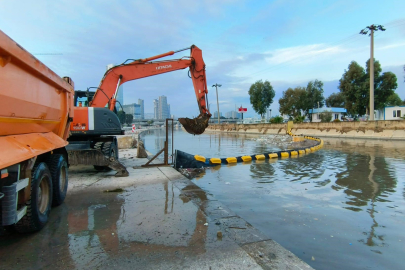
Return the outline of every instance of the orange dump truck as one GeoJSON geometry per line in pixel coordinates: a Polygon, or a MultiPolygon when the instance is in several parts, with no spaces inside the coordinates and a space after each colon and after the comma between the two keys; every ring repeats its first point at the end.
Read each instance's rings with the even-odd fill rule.
{"type": "Polygon", "coordinates": [[[1,31],[0,32],[0,169],[1,173],[0,184],[0,227],[15,229],[20,232],[30,232],[39,230],[46,224],[52,206],[61,204],[64,200],[66,195],[68,182],[68,157],[66,149],[69,126],[73,116],[73,106],[74,86],[72,80],[67,77],[61,78],[1,31]]]}

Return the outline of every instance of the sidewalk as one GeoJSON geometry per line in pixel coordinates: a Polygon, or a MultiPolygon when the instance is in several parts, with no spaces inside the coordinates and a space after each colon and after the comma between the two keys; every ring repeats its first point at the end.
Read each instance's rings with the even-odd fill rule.
{"type": "Polygon", "coordinates": [[[37,234],[26,235],[13,234],[0,237],[0,253],[2,257],[1,269],[41,269],[45,268],[60,269],[224,269],[312,269],[294,255],[264,235],[171,167],[162,167],[140,168],[148,160],[136,158],[136,149],[120,150],[120,158],[127,167],[131,176],[123,178],[114,178],[114,172],[96,172],[92,167],[84,166],[72,167],[69,171],[69,191],[64,204],[52,210],[49,224],[37,234]]]}

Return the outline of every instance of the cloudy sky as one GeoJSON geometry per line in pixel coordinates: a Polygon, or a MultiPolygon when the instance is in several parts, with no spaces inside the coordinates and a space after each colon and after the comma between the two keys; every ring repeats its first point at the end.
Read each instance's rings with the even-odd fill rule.
{"type": "MultiPolygon", "coordinates": [[[[404,72],[402,68],[405,64],[405,0],[373,1],[354,0],[328,1],[324,0],[302,1],[297,0],[269,1],[206,0],[116,1],[52,0],[22,1],[0,0],[0,29],[61,76],[71,76],[79,90],[98,85],[109,63],[119,64],[128,59],[144,58],[187,47],[194,44],[201,48],[206,66],[211,112],[216,111],[215,83],[223,84],[219,91],[220,111],[224,113],[242,105],[248,108],[248,117],[257,116],[251,108],[247,92],[251,84],[258,80],[269,80],[277,93],[271,108],[274,115],[278,113],[278,100],[288,87],[304,86],[311,80],[318,79],[324,82],[325,97],[337,91],[338,81],[349,64],[353,60],[364,66],[369,56],[370,37],[357,34],[370,24],[383,24],[388,31],[375,33],[375,58],[380,61],[384,71],[392,71],[398,76],[398,92],[401,98],[405,98],[404,72]]],[[[145,113],[153,112],[153,99],[165,94],[171,106],[171,112],[177,117],[191,117],[199,114],[192,85],[186,69],[130,82],[124,84],[124,100],[126,104],[137,102],[138,98],[145,99],[145,113]]],[[[186,57],[190,53],[185,51],[165,59],[186,57]]]]}

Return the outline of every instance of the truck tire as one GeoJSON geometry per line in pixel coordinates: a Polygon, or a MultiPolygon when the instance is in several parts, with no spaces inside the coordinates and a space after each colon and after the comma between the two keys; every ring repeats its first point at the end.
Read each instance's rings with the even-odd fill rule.
{"type": "Polygon", "coordinates": [[[47,222],[49,217],[50,212],[52,203],[52,179],[51,174],[46,163],[42,162],[33,168],[32,172],[31,183],[31,192],[29,200],[26,203],[27,209],[27,213],[20,221],[15,224],[15,230],[21,233],[25,233],[37,231],[43,228],[47,222]]]}
{"type": "Polygon", "coordinates": [[[47,163],[52,177],[53,194],[52,206],[58,206],[63,203],[67,193],[68,183],[68,167],[66,159],[64,155],[60,154],[55,154],[50,156],[47,163]]]}
{"type": "MultiPolygon", "coordinates": [[[[94,147],[94,149],[99,149],[104,155],[104,156],[108,158],[113,157],[118,160],[118,148],[115,142],[97,142],[94,147]]],[[[113,170],[109,167],[107,166],[100,166],[94,165],[94,168],[99,171],[109,171],[113,170]]]]}

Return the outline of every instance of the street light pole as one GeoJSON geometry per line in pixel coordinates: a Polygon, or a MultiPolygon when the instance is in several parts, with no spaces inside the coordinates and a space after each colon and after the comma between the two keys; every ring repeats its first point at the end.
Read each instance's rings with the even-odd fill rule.
{"type": "Polygon", "coordinates": [[[379,31],[377,30],[385,31],[385,28],[381,25],[370,25],[360,31],[360,34],[364,35],[368,34],[369,29],[370,30],[370,34],[369,35],[371,39],[370,40],[370,58],[369,62],[370,74],[370,95],[369,116],[369,120],[374,121],[374,52],[373,54],[374,48],[374,31],[379,31]]]}
{"type": "Polygon", "coordinates": [[[218,95],[218,91],[217,89],[223,85],[217,83],[211,87],[216,87],[217,104],[217,108],[218,120],[218,124],[220,124],[220,119],[219,106],[218,95]]]}

